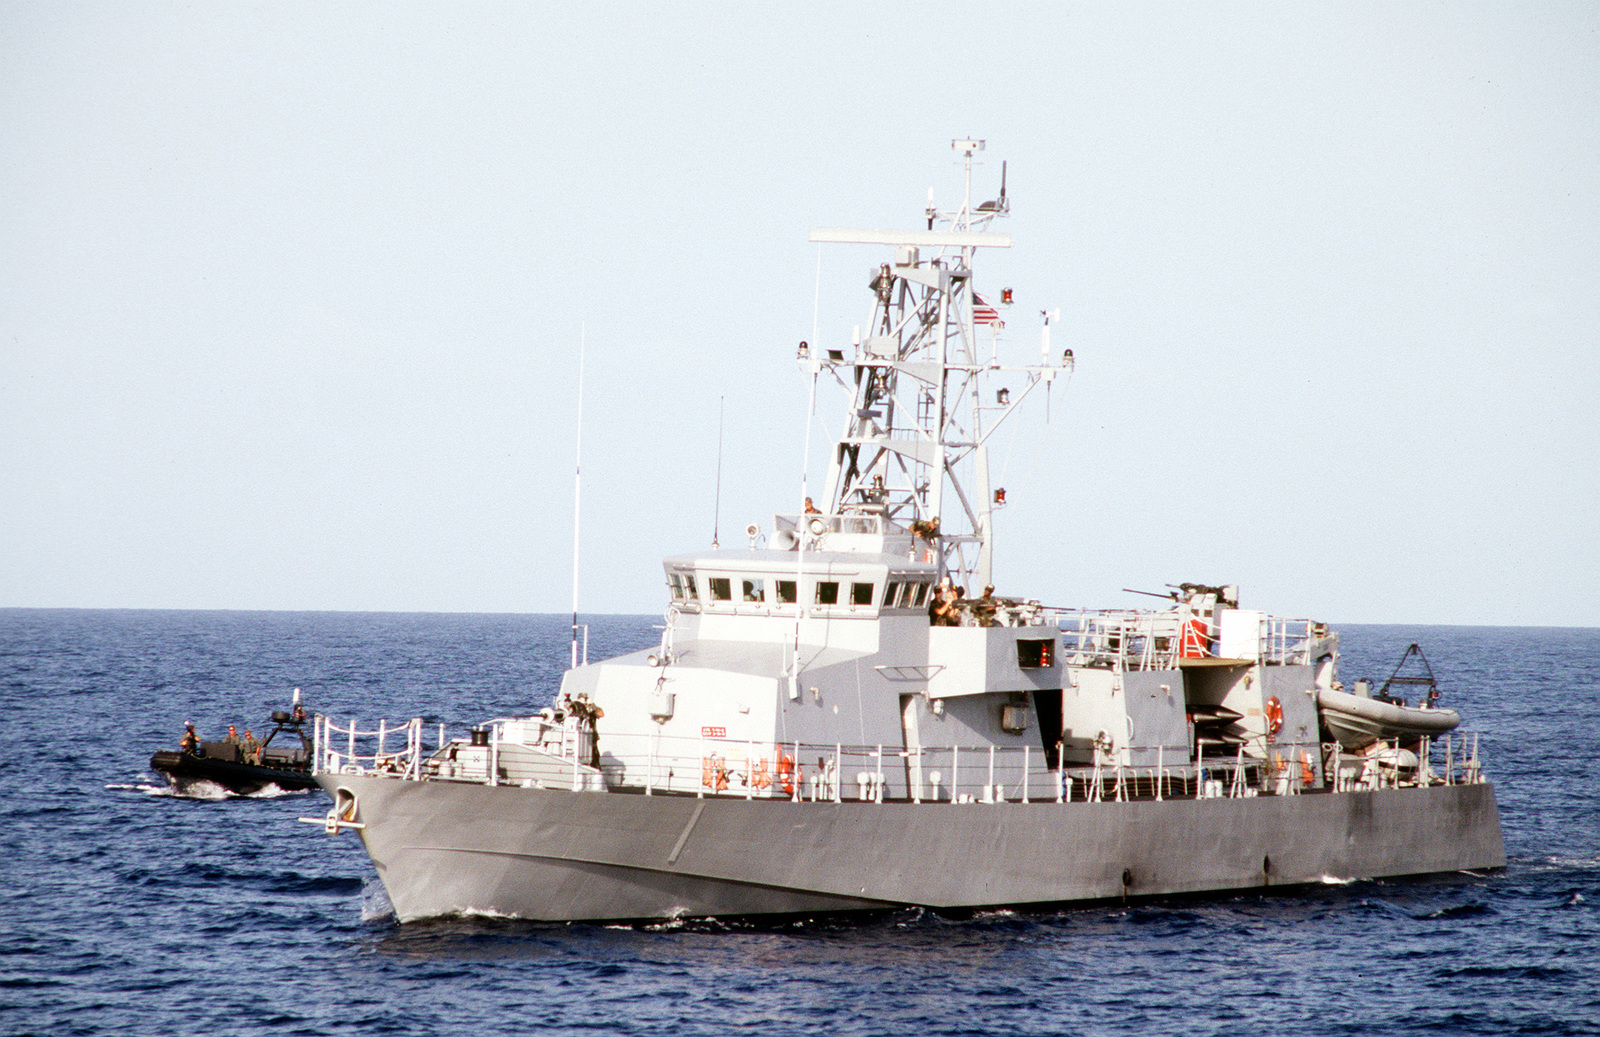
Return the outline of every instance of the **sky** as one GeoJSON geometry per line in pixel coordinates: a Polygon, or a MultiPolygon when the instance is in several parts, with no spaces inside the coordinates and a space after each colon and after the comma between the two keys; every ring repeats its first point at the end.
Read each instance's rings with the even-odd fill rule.
{"type": "MultiPolygon", "coordinates": [[[[1041,310],[1061,309],[1051,340],[1076,355],[1074,376],[996,443],[991,465],[1010,502],[996,522],[998,590],[1064,606],[1129,607],[1179,581],[1239,585],[1244,606],[1340,622],[1600,626],[1600,7],[1590,4],[816,3],[0,3],[0,607],[566,612],[572,607],[580,362],[583,355],[579,608],[586,613],[653,613],[665,607],[661,557],[742,542],[744,524],[796,509],[806,457],[807,385],[793,359],[798,340],[843,347],[870,307],[871,248],[808,244],[811,226],[917,227],[930,186],[941,205],[960,197],[959,137],[985,138],[974,192],[988,198],[1007,162],[1012,250],[979,256],[978,290],[1015,289],[1003,346],[1036,357],[1041,310]]],[[[808,485],[819,488],[842,400],[823,394],[813,424],[808,485]]]]}

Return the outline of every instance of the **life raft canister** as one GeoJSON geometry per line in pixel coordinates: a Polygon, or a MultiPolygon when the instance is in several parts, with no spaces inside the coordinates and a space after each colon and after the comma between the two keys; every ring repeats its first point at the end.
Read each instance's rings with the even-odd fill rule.
{"type": "Polygon", "coordinates": [[[1283,712],[1281,702],[1274,696],[1267,699],[1265,705],[1265,716],[1267,723],[1267,732],[1269,736],[1274,736],[1281,730],[1283,723],[1283,712]]]}

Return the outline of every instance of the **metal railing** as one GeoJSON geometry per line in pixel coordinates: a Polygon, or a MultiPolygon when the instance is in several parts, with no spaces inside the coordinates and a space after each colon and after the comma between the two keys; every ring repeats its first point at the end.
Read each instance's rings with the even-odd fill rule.
{"type": "Polygon", "coordinates": [[[1183,625],[1177,612],[1138,610],[1061,610],[1056,613],[1056,624],[1061,633],[1063,659],[1081,664],[1101,665],[1119,669],[1172,669],[1175,665],[1181,649],[1183,625]]]}
{"type": "Polygon", "coordinates": [[[1036,747],[960,746],[905,748],[891,745],[776,743],[718,737],[602,736],[603,743],[625,745],[622,753],[609,748],[597,769],[591,766],[594,733],[574,717],[547,712],[537,717],[497,719],[474,729],[469,738],[448,739],[441,723],[434,753],[425,756],[422,720],[367,729],[318,716],[315,724],[314,767],[318,773],[370,774],[405,780],[447,780],[660,794],[777,799],[810,802],[1014,803],[1186,798],[1227,798],[1482,783],[1476,736],[1448,736],[1440,741],[1421,740],[1410,750],[1397,742],[1379,743],[1360,753],[1347,752],[1336,743],[1270,742],[1262,756],[1259,744],[1195,760],[1179,747],[1129,746],[1113,751],[1094,749],[1092,762],[1069,765],[1036,747]],[[531,758],[542,764],[538,779],[516,777],[531,758]],[[1126,761],[1153,758],[1155,763],[1135,766],[1126,761]]]}
{"type": "Polygon", "coordinates": [[[1378,742],[1359,753],[1346,752],[1336,742],[1324,747],[1327,754],[1330,790],[1336,792],[1439,785],[1468,785],[1484,783],[1477,733],[1453,732],[1438,740],[1421,737],[1416,750],[1406,749],[1398,739],[1378,742]],[[1443,759],[1436,765],[1433,757],[1436,752],[1442,753],[1443,759]]]}
{"type": "MultiPolygon", "coordinates": [[[[1129,670],[1175,669],[1182,660],[1224,656],[1224,646],[1221,626],[1184,610],[1087,610],[1056,609],[1051,615],[1062,636],[1062,656],[1071,662],[1129,670]]],[[[1315,646],[1328,635],[1323,625],[1311,620],[1263,615],[1253,638],[1247,636],[1239,642],[1249,648],[1243,658],[1272,665],[1310,664],[1315,646]]]]}
{"type": "Polygon", "coordinates": [[[375,729],[361,730],[355,717],[350,719],[348,726],[340,727],[333,717],[318,715],[314,718],[312,768],[314,773],[382,773],[409,778],[419,778],[422,758],[422,722],[419,717],[395,726],[381,719],[375,729]],[[395,740],[402,743],[398,749],[390,746],[395,740]]]}

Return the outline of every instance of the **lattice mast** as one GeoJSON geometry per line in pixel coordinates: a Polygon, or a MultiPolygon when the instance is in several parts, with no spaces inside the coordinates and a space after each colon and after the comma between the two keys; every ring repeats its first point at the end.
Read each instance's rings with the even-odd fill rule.
{"type": "Polygon", "coordinates": [[[1010,236],[986,230],[991,222],[1009,212],[1003,170],[999,198],[974,207],[971,202],[972,156],[985,145],[982,140],[955,140],[951,145],[965,157],[962,204],[952,211],[935,208],[930,189],[925,230],[885,231],[818,229],[811,232],[812,241],[888,245],[894,249],[893,263],[882,263],[872,275],[873,309],[864,336],[858,327],[849,360],[841,349],[807,359],[813,371],[829,370],[852,401],[845,432],[834,447],[824,498],[833,514],[880,513],[896,526],[926,534],[917,543],[949,576],[975,593],[992,580],[993,512],[996,503],[988,472],[988,439],[1034,389],[1071,365],[1070,351],[1053,363],[1049,355],[1047,314],[1038,365],[1014,365],[1000,362],[999,313],[974,288],[973,260],[980,247],[1011,247],[1010,236]],[[988,387],[999,374],[1021,383],[992,393],[988,387]]]}

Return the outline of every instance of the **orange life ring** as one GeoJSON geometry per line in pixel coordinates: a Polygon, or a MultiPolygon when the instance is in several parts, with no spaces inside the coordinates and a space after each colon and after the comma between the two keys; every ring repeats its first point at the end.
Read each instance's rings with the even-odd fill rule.
{"type": "Polygon", "coordinates": [[[1283,707],[1277,698],[1273,696],[1268,698],[1265,704],[1265,716],[1267,723],[1267,732],[1269,736],[1274,736],[1281,730],[1283,723],[1283,707]]]}
{"type": "Polygon", "coordinates": [[[792,796],[795,788],[796,770],[794,756],[779,751],[777,762],[777,773],[778,781],[785,794],[792,796]]]}

